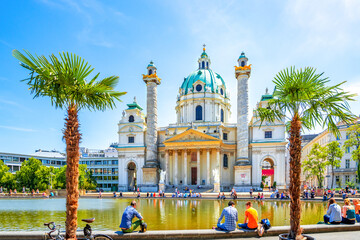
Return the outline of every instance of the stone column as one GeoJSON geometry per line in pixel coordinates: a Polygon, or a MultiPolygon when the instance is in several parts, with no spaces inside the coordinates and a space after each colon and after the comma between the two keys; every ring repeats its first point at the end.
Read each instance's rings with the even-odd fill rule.
{"type": "Polygon", "coordinates": [[[174,172],[174,183],[172,184],[177,185],[178,185],[178,151],[176,150],[174,150],[174,170],[173,168],[174,172]]]}
{"type": "Polygon", "coordinates": [[[207,164],[206,168],[207,166],[206,173],[207,173],[206,177],[207,175],[206,180],[206,184],[209,185],[210,185],[210,173],[211,169],[210,162],[210,151],[211,150],[207,149],[207,164]]]}
{"type": "Polygon", "coordinates": [[[152,81],[148,81],[147,84],[147,121],[146,144],[146,166],[155,166],[158,164],[157,157],[157,83],[156,83],[152,81]]]}
{"type": "Polygon", "coordinates": [[[200,174],[201,176],[200,165],[200,149],[197,149],[197,185],[200,185],[201,184],[200,180],[201,182],[201,178],[200,174]]]}
{"type": "Polygon", "coordinates": [[[243,70],[245,69],[236,69],[235,73],[237,80],[237,156],[236,165],[249,165],[248,152],[248,140],[249,142],[248,131],[248,81],[251,70],[249,69],[243,70]]]}
{"type": "Polygon", "coordinates": [[[184,164],[183,162],[184,166],[183,164],[184,170],[183,170],[184,172],[184,182],[183,180],[184,185],[187,185],[187,151],[185,148],[184,153],[184,164]]]}
{"type": "Polygon", "coordinates": [[[169,150],[165,150],[165,156],[166,172],[166,184],[169,185],[169,179],[170,181],[169,175],[170,177],[170,169],[169,164],[170,166],[169,159],[169,150]]]}

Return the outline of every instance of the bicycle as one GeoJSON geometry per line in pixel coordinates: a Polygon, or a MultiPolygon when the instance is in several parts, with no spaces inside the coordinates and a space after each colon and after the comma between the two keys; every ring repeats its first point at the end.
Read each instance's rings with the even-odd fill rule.
{"type": "MultiPolygon", "coordinates": [[[[112,238],[104,234],[97,234],[93,235],[92,232],[91,225],[90,227],[89,223],[93,223],[95,220],[95,218],[90,218],[92,219],[82,219],[83,222],[87,223],[83,230],[84,236],[84,238],[76,238],[79,240],[113,240],[112,238]]],[[[51,231],[47,233],[48,238],[54,240],[62,240],[66,239],[61,234],[61,230],[60,232],[61,226],[59,223],[58,225],[54,222],[50,222],[48,223],[44,223],[44,226],[47,226],[50,230],[51,231]],[[55,236],[52,236],[53,232],[54,233],[56,232],[55,236]]]]}

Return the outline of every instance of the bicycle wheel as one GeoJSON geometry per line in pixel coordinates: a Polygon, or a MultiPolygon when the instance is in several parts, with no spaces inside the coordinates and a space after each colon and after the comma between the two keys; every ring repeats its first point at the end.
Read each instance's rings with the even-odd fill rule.
{"type": "Polygon", "coordinates": [[[94,235],[94,240],[114,240],[112,238],[104,234],[98,234],[94,235]]]}

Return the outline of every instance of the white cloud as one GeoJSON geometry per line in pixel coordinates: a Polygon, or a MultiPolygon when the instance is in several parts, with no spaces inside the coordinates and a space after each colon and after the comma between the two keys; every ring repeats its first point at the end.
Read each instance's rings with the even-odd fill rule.
{"type": "Polygon", "coordinates": [[[24,128],[9,126],[0,125],[0,128],[11,130],[17,131],[28,132],[34,132],[37,130],[32,129],[24,128]]]}

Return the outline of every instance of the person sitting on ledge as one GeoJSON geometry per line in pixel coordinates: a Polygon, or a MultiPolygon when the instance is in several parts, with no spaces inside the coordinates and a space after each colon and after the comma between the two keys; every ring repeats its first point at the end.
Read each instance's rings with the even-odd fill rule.
{"type": "Polygon", "coordinates": [[[324,215],[324,221],[325,223],[336,224],[340,224],[342,220],[341,211],[341,207],[336,203],[335,199],[331,198],[328,202],[328,209],[326,215],[324,215]]]}
{"type": "Polygon", "coordinates": [[[219,228],[221,230],[230,231],[234,231],[236,228],[236,223],[238,220],[238,212],[236,208],[235,207],[235,202],[233,201],[229,201],[228,206],[229,207],[224,208],[219,219],[218,218],[217,228],[219,228]],[[224,217],[225,217],[225,221],[226,222],[222,223],[221,222],[224,217]]]}
{"type": "Polygon", "coordinates": [[[353,199],[353,202],[355,210],[356,221],[359,222],[360,222],[360,204],[358,199],[353,199]]]}
{"type": "Polygon", "coordinates": [[[121,192],[120,191],[119,197],[123,197],[123,193],[121,192]]]}
{"type": "Polygon", "coordinates": [[[117,197],[116,192],[113,192],[113,197],[116,198],[117,197]]]}
{"type": "Polygon", "coordinates": [[[132,201],[130,205],[125,210],[122,216],[122,218],[121,223],[119,227],[121,228],[124,233],[129,233],[133,232],[136,228],[140,226],[141,228],[140,232],[145,232],[147,229],[147,225],[144,221],[143,217],[141,215],[136,209],[136,201],[132,201]],[[132,221],[135,216],[139,219],[133,223],[132,221]]]}
{"type": "Polygon", "coordinates": [[[342,208],[342,223],[347,224],[355,224],[355,210],[353,206],[351,204],[349,199],[345,199],[344,202],[345,205],[342,208]]]}
{"type": "Polygon", "coordinates": [[[217,199],[221,199],[221,193],[219,192],[217,199]]]}
{"type": "Polygon", "coordinates": [[[245,219],[243,224],[238,224],[239,228],[253,230],[257,229],[258,225],[258,214],[256,210],[252,207],[252,203],[249,201],[245,204],[247,209],[245,212],[245,219]]]}

